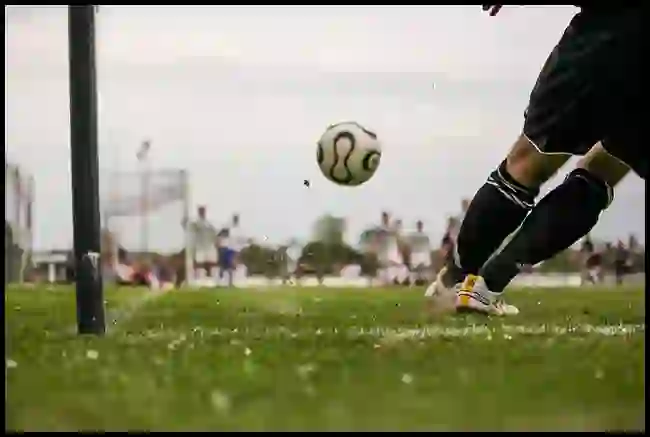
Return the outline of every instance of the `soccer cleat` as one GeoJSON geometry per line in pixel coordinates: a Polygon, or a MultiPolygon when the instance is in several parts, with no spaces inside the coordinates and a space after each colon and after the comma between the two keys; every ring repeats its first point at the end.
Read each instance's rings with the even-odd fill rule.
{"type": "Polygon", "coordinates": [[[519,314],[518,308],[503,301],[500,293],[494,293],[489,290],[482,277],[474,275],[468,275],[460,286],[456,296],[455,308],[457,312],[462,313],[472,312],[500,316],[507,316],[519,314]]]}

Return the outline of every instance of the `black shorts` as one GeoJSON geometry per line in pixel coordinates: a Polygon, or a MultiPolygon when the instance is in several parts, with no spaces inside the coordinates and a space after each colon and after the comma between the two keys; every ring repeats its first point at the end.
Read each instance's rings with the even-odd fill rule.
{"type": "Polygon", "coordinates": [[[529,105],[525,113],[524,134],[542,153],[557,153],[583,155],[600,140],[608,152],[630,165],[644,180],[647,170],[647,162],[641,137],[641,124],[647,122],[647,111],[642,99],[647,87],[642,70],[650,49],[650,31],[645,29],[645,24],[650,24],[649,7],[642,1],[637,5],[610,12],[580,12],[572,20],[561,39],[546,61],[531,93],[529,105]]]}

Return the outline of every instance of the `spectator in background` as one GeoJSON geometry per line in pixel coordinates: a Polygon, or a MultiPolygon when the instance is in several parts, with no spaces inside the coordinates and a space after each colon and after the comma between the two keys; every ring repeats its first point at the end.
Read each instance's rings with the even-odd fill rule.
{"type": "Polygon", "coordinates": [[[392,221],[388,212],[382,212],[381,217],[381,222],[378,231],[379,244],[378,257],[381,267],[379,275],[384,285],[396,285],[408,278],[408,268],[405,266],[403,254],[401,248],[401,220],[392,221]]]}
{"type": "Polygon", "coordinates": [[[615,256],[615,250],[614,245],[610,242],[606,242],[603,247],[602,253],[603,265],[603,270],[609,272],[610,268],[614,272],[615,256]]]}
{"type": "Polygon", "coordinates": [[[616,282],[617,286],[623,284],[624,276],[630,272],[631,268],[631,259],[630,252],[624,245],[623,241],[619,240],[616,246],[614,258],[614,270],[616,282]]]}
{"type": "Polygon", "coordinates": [[[444,265],[448,262],[453,262],[455,251],[456,240],[460,226],[460,220],[456,217],[453,216],[448,218],[445,232],[441,241],[441,245],[439,251],[439,255],[443,262],[441,265],[444,265]]]}
{"type": "Polygon", "coordinates": [[[224,228],[219,232],[218,237],[219,245],[218,243],[219,251],[218,255],[219,279],[219,285],[223,284],[224,278],[226,278],[228,287],[234,287],[234,278],[235,262],[237,254],[237,250],[234,250],[230,242],[231,241],[230,234],[230,229],[224,228]]]}
{"type": "Polygon", "coordinates": [[[297,240],[291,239],[285,249],[285,255],[286,259],[283,265],[284,269],[284,276],[289,283],[293,285],[297,285],[299,280],[299,273],[300,261],[302,254],[303,248],[301,244],[299,244],[297,240]]]}
{"type": "Polygon", "coordinates": [[[596,250],[595,246],[589,234],[587,234],[583,239],[580,250],[580,254],[582,267],[581,276],[581,285],[588,283],[595,284],[602,281],[602,264],[603,258],[602,253],[596,250]]]}
{"type": "Polygon", "coordinates": [[[628,238],[628,248],[630,259],[630,273],[644,272],[646,263],[645,256],[645,249],[643,244],[639,242],[635,235],[631,234],[628,238]]]}
{"type": "Polygon", "coordinates": [[[218,261],[217,244],[217,230],[207,218],[206,206],[199,206],[197,211],[198,217],[194,222],[188,224],[187,230],[190,234],[191,247],[193,251],[195,265],[197,269],[204,269],[206,276],[210,276],[212,269],[216,266],[218,261]]]}
{"type": "Polygon", "coordinates": [[[630,234],[628,240],[628,249],[632,254],[637,252],[640,248],[639,242],[634,234],[630,234]]]}
{"type": "Polygon", "coordinates": [[[242,229],[239,214],[235,213],[231,219],[231,223],[224,227],[228,228],[229,234],[227,239],[221,245],[225,244],[233,253],[233,259],[230,268],[232,270],[229,274],[232,279],[232,284],[234,284],[234,278],[243,278],[246,274],[246,268],[240,261],[240,252],[249,245],[249,240],[242,229]]]}
{"type": "Polygon", "coordinates": [[[422,285],[431,279],[431,248],[429,236],[424,230],[424,226],[422,221],[417,221],[415,231],[411,232],[408,238],[408,242],[410,247],[410,259],[411,281],[411,285],[422,285]]]}

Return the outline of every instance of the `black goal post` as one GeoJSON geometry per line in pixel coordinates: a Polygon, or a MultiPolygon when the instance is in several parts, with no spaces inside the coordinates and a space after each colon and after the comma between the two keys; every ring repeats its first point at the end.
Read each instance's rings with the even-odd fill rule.
{"type": "Polygon", "coordinates": [[[74,250],[78,333],[102,335],[106,330],[101,261],[100,257],[101,249],[99,191],[96,70],[95,59],[95,5],[70,5],[68,11],[69,65],[71,173],[74,250]]]}

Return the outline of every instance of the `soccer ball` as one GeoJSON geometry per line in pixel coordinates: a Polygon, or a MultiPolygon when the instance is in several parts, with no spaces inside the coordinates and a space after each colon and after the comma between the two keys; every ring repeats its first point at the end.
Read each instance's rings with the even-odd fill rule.
{"type": "Polygon", "coordinates": [[[348,186],[358,186],[368,181],[375,173],[379,165],[381,157],[381,147],[376,134],[372,132],[355,122],[342,122],[328,127],[319,140],[317,146],[317,161],[320,169],[325,177],[336,184],[348,186]]]}

